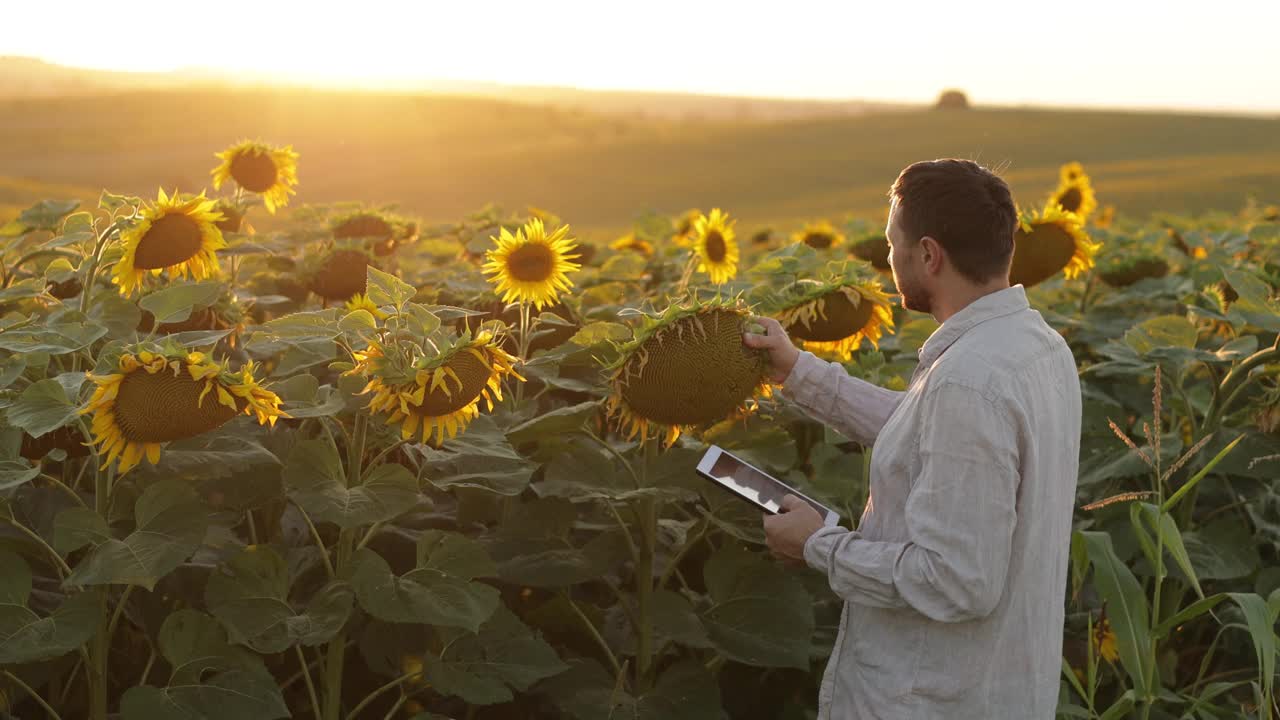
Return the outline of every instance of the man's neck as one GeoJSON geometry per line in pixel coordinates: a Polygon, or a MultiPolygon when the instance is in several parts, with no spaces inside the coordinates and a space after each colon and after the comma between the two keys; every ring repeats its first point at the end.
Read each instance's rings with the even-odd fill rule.
{"type": "Polygon", "coordinates": [[[939,294],[935,299],[932,315],[940,325],[975,301],[987,295],[1011,287],[1006,280],[998,280],[982,285],[967,284],[957,288],[952,292],[939,294]]]}

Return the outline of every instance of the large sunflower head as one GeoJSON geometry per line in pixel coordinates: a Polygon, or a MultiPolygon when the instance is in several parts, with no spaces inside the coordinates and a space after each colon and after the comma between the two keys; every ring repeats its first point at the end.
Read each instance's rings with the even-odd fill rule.
{"type": "Polygon", "coordinates": [[[290,195],[295,194],[294,188],[297,184],[297,154],[291,146],[273,147],[256,141],[244,141],[214,155],[223,162],[211,172],[216,190],[229,179],[233,179],[242,189],[261,195],[266,209],[273,215],[277,208],[286,206],[290,195]]]}
{"type": "Polygon", "coordinates": [[[889,261],[889,245],[886,235],[882,232],[873,232],[851,245],[850,255],[870,263],[877,271],[890,272],[891,268],[889,261]]]}
{"type": "Polygon", "coordinates": [[[560,292],[567,292],[573,285],[567,274],[579,270],[581,266],[574,261],[578,256],[572,253],[575,248],[575,241],[568,237],[569,226],[561,226],[548,235],[541,219],[533,218],[513,235],[505,227],[495,239],[497,247],[486,252],[486,262],[482,273],[494,276],[489,279],[504,302],[532,303],[540,312],[543,307],[555,303],[560,292]]]}
{"type": "Polygon", "coordinates": [[[845,235],[827,220],[813,223],[807,223],[805,227],[792,235],[793,242],[805,244],[817,250],[825,250],[842,244],[845,240],[845,235]]]}
{"type": "Polygon", "coordinates": [[[1142,251],[1132,253],[1125,257],[1112,260],[1099,269],[1099,277],[1108,285],[1115,287],[1126,287],[1146,278],[1158,278],[1167,275],[1170,268],[1164,257],[1153,251],[1142,251]]]}
{"type": "Polygon", "coordinates": [[[213,430],[240,413],[257,417],[258,423],[273,425],[278,417],[288,417],[279,407],[282,401],[274,393],[261,387],[254,378],[254,363],[250,361],[238,372],[231,372],[202,353],[186,353],[171,347],[157,352],[135,349],[120,355],[115,373],[88,376],[98,387],[80,414],[93,413],[92,426],[97,453],[105,455],[103,467],[119,459],[118,471],[123,475],[145,458],[152,464],[158,462],[163,443],[195,436],[213,430]]]}
{"type": "Polygon", "coordinates": [[[120,234],[124,253],[113,269],[112,279],[123,295],[129,295],[138,289],[147,273],[157,275],[166,271],[170,277],[189,277],[199,280],[214,276],[221,270],[215,252],[226,244],[216,224],[223,216],[214,210],[215,203],[202,195],[181,199],[176,192],[171,198],[160,188],[156,203],[143,207],[140,221],[120,234]]]}
{"type": "Polygon", "coordinates": [[[473,338],[465,334],[454,344],[433,357],[404,358],[393,354],[389,357],[377,344],[356,355],[356,366],[348,373],[361,373],[370,378],[363,392],[372,394],[368,407],[372,413],[385,414],[387,425],[399,424],[403,438],[408,439],[420,433],[422,442],[438,444],[464,430],[478,414],[482,399],[492,411],[494,400],[502,400],[501,385],[504,377],[511,376],[524,381],[515,368],[518,359],[503,351],[491,334],[484,332],[473,338]]]}
{"type": "Polygon", "coordinates": [[[1015,233],[1014,250],[1010,272],[1010,283],[1030,287],[1046,280],[1061,272],[1069,279],[1094,266],[1096,254],[1103,244],[1092,241],[1084,230],[1079,217],[1051,204],[1038,214],[1021,216],[1019,226],[1015,233]]]}
{"type": "Polygon", "coordinates": [[[742,336],[747,314],[745,306],[721,300],[699,302],[695,300],[690,304],[671,306],[657,318],[648,318],[632,340],[620,346],[620,358],[606,369],[611,371],[611,394],[606,403],[609,414],[630,437],[648,438],[652,434],[669,446],[683,431],[707,426],[749,411],[757,394],[769,394],[766,379],[767,362],[763,356],[743,345],[742,336]]]}
{"type": "Polygon", "coordinates": [[[700,215],[695,221],[693,227],[693,246],[699,261],[698,270],[708,273],[713,284],[722,284],[736,276],[739,257],[739,250],[735,237],[734,225],[736,221],[730,221],[727,213],[715,208],[706,216],[700,215]]]}
{"type": "Polygon", "coordinates": [[[847,361],[866,339],[876,348],[886,329],[893,332],[892,298],[883,292],[878,280],[852,282],[844,278],[836,278],[826,281],[802,280],[791,286],[785,294],[785,303],[775,314],[791,338],[802,341],[807,350],[834,354],[847,361]]]}
{"type": "Polygon", "coordinates": [[[416,235],[416,225],[391,214],[373,210],[356,210],[336,217],[330,223],[330,228],[334,238],[339,241],[363,241],[376,255],[385,256],[391,254],[397,247],[416,235]]]}
{"type": "Polygon", "coordinates": [[[1048,197],[1047,207],[1059,207],[1078,216],[1083,223],[1097,209],[1097,202],[1090,178],[1076,162],[1063,167],[1059,187],[1048,197]]]}

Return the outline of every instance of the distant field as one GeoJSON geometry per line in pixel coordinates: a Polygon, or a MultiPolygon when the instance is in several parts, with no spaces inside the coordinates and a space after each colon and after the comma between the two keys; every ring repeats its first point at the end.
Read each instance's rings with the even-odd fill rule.
{"type": "Polygon", "coordinates": [[[195,191],[207,186],[214,152],[245,136],[292,144],[301,155],[298,203],[349,199],[398,204],[429,221],[454,219],[491,201],[514,208],[532,204],[556,211],[582,231],[614,232],[646,209],[675,214],[689,207],[724,206],[749,228],[766,222],[784,229],[807,218],[860,215],[879,221],[887,188],[900,168],[912,161],[943,156],[968,157],[1002,169],[1023,205],[1040,203],[1055,181],[1059,163],[1081,160],[1093,176],[1102,201],[1139,217],[1154,211],[1236,210],[1252,195],[1262,202],[1280,202],[1280,119],[1064,111],[980,110],[958,113],[919,111],[768,123],[684,121],[604,116],[481,99],[288,90],[277,91],[145,91],[113,96],[0,101],[0,222],[26,203],[49,195],[95,196],[98,188],[153,196],[157,186],[195,191]]]}

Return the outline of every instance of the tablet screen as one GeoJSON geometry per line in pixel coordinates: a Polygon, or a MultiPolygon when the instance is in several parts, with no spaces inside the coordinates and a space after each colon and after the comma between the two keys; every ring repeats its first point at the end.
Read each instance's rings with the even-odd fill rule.
{"type": "MultiPolygon", "coordinates": [[[[788,494],[794,494],[791,489],[762,472],[725,452],[721,452],[712,467],[710,474],[718,481],[736,490],[747,498],[754,500],[774,513],[780,512],[781,500],[788,494]]],[[[827,509],[815,503],[809,502],[822,517],[827,517],[827,509]]]]}

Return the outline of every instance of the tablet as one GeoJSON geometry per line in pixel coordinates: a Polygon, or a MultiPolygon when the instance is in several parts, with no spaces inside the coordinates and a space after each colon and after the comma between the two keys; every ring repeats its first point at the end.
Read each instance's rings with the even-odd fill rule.
{"type": "Polygon", "coordinates": [[[759,507],[770,514],[780,513],[782,499],[790,493],[810,503],[823,519],[824,525],[833,526],[839,522],[839,516],[836,512],[717,446],[711,445],[701,459],[697,467],[698,473],[759,507]]]}

